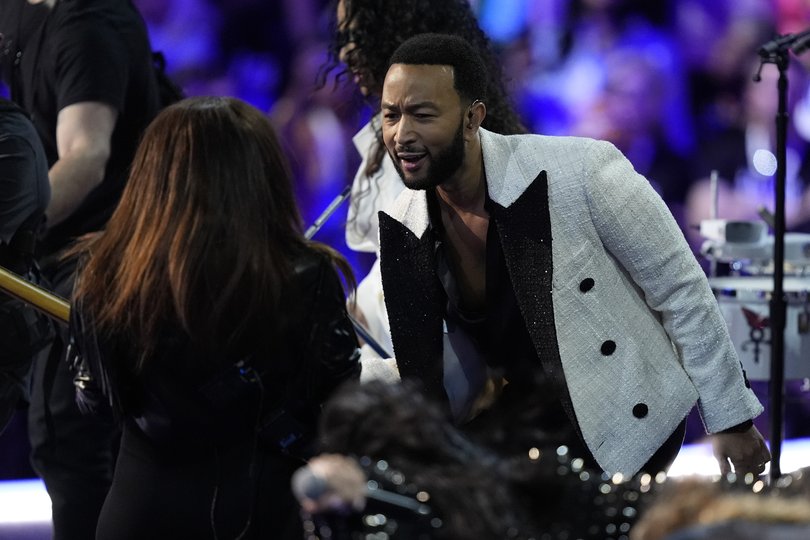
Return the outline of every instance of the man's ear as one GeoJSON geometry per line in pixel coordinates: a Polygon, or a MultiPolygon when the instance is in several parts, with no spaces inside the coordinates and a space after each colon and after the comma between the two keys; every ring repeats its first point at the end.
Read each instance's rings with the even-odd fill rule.
{"type": "Polygon", "coordinates": [[[480,127],[486,115],[486,106],[481,100],[475,100],[469,107],[467,112],[466,125],[467,129],[475,131],[480,127]]]}

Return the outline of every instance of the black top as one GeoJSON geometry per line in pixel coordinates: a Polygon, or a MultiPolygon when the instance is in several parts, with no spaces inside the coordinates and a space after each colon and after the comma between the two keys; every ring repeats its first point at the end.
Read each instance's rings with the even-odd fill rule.
{"type": "Polygon", "coordinates": [[[345,309],[345,299],[337,274],[323,255],[307,254],[298,260],[292,280],[285,286],[278,317],[268,320],[263,334],[237,348],[253,352],[214,359],[178,329],[164,333],[163,344],[143,373],[135,374],[128,367],[138,348],[124,339],[97,340],[87,316],[74,308],[71,321],[72,345],[78,355],[70,360],[77,369],[79,405],[98,409],[103,403],[98,387],[125,421],[125,434],[108,501],[99,521],[100,538],[209,537],[214,526],[221,537],[235,537],[251,517],[250,531],[272,538],[296,514],[289,486],[292,473],[308,455],[322,404],[339,384],[359,376],[357,341],[345,309]],[[218,517],[212,523],[209,510],[214,506],[218,517]],[[245,511],[225,511],[234,505],[245,511]]]}
{"type": "Polygon", "coordinates": [[[50,187],[48,179],[48,167],[43,150],[29,119],[16,105],[0,98],[0,245],[9,244],[19,228],[24,225],[35,227],[46,207],[50,197],[50,187]]]}
{"type": "Polygon", "coordinates": [[[56,127],[58,112],[70,105],[82,102],[101,102],[111,106],[119,113],[112,139],[112,151],[102,184],[95,188],[72,215],[48,232],[43,251],[49,253],[59,249],[74,237],[103,227],[119,200],[133,155],[142,132],[159,110],[159,96],[146,28],[140,15],[128,0],[61,0],[50,10],[40,5],[31,7],[25,0],[9,0],[8,9],[0,22],[4,38],[1,50],[4,75],[10,83],[13,100],[29,112],[45,149],[49,166],[57,162],[56,127]]]}
{"type": "MultiPolygon", "coordinates": [[[[441,239],[444,235],[435,192],[429,192],[428,198],[432,224],[437,228],[436,241],[437,270],[447,298],[446,314],[463,328],[490,369],[502,375],[507,383],[502,395],[493,407],[471,422],[465,429],[473,435],[485,438],[487,443],[502,451],[521,452],[530,447],[537,430],[553,435],[560,444],[567,444],[576,456],[585,458],[589,467],[598,467],[577,432],[577,427],[566,414],[560,397],[545,371],[528,331],[517,301],[497,228],[491,218],[487,232],[486,255],[486,309],[480,313],[473,313],[463,308],[449,268],[441,239]],[[492,436],[496,431],[505,433],[506,437],[492,436]],[[493,424],[501,424],[496,430],[493,424]]],[[[486,192],[484,207],[491,216],[494,204],[486,192]]]]}

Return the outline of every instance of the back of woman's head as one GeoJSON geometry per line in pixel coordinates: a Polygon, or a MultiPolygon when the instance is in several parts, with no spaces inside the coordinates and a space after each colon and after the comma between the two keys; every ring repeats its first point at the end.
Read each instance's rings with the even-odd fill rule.
{"type": "Polygon", "coordinates": [[[76,296],[101,330],[114,335],[125,331],[144,352],[152,350],[162,324],[175,322],[200,344],[226,350],[259,320],[273,312],[282,284],[288,273],[293,255],[304,245],[287,163],[272,127],[263,113],[238,99],[210,97],[186,99],[162,111],[146,131],[133,162],[128,183],[121,200],[102,235],[83,240],[74,251],[90,255],[77,284],[76,296]]]}

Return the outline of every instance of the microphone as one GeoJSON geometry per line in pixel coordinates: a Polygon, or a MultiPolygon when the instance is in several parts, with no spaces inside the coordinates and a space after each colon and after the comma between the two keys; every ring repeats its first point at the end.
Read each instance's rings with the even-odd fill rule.
{"type": "Polygon", "coordinates": [[[306,499],[316,500],[328,492],[330,488],[326,479],[315,473],[310,467],[306,466],[300,468],[293,474],[291,482],[293,493],[299,501],[306,499]]]}
{"type": "Polygon", "coordinates": [[[305,231],[304,236],[309,241],[321,228],[331,216],[349,196],[351,191],[351,185],[347,185],[332,201],[322,213],[309,228],[305,231]]]}
{"type": "Polygon", "coordinates": [[[758,52],[761,57],[768,58],[774,54],[787,49],[792,49],[794,54],[798,55],[806,51],[810,46],[810,28],[795,34],[790,34],[779,36],[763,45],[758,52]]]}
{"type": "MultiPolygon", "coordinates": [[[[342,490],[337,486],[332,485],[329,480],[316,472],[308,465],[297,470],[293,475],[291,483],[293,493],[299,501],[309,500],[316,501],[331,492],[337,494],[342,490]]],[[[381,502],[399,509],[426,516],[431,514],[431,508],[415,499],[398,493],[381,489],[375,480],[367,480],[363,494],[366,499],[381,502]]],[[[352,501],[344,500],[345,507],[352,507],[352,501]]],[[[341,478],[334,476],[333,481],[341,482],[341,478]]]]}

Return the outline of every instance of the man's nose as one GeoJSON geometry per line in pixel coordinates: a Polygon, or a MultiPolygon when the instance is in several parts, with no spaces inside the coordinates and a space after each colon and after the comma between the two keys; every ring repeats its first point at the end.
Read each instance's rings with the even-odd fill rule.
{"type": "Polygon", "coordinates": [[[416,138],[416,133],[412,122],[407,115],[403,115],[399,121],[395,133],[395,142],[399,145],[405,146],[413,142],[416,138]]]}

